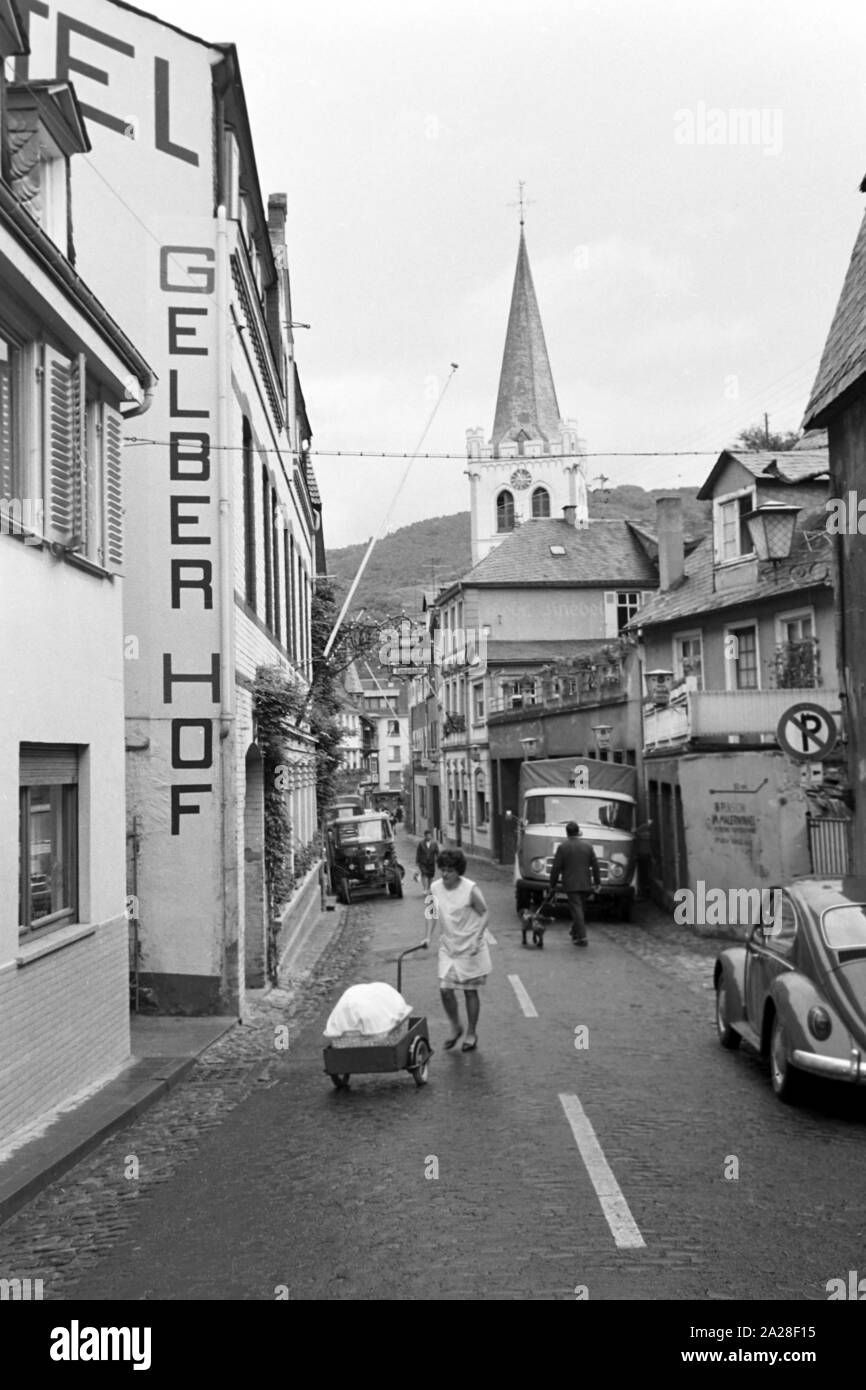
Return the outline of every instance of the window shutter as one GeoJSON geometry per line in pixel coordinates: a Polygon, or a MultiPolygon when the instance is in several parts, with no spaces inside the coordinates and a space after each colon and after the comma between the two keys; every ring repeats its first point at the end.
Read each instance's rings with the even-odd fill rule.
{"type": "Polygon", "coordinates": [[[0,361],[0,500],[10,500],[13,495],[13,425],[12,402],[12,363],[7,361],[0,361]]]}
{"type": "Polygon", "coordinates": [[[617,595],[615,591],[606,591],[604,595],[604,606],[605,638],[615,638],[618,634],[617,609],[617,595]]]}
{"type": "Polygon", "coordinates": [[[47,495],[47,532],[53,540],[68,544],[74,534],[77,504],[80,514],[80,480],[76,483],[74,466],[75,426],[73,364],[46,344],[44,358],[44,375],[43,379],[44,407],[43,411],[45,447],[44,472],[47,495]]]}
{"type": "Polygon", "coordinates": [[[106,403],[102,405],[102,438],[105,494],[105,552],[106,568],[115,574],[122,569],[124,556],[123,543],[124,539],[122,479],[123,437],[122,417],[118,411],[106,403]]]}
{"type": "Polygon", "coordinates": [[[73,746],[32,744],[22,743],[20,747],[19,782],[20,786],[74,784],[78,781],[79,749],[73,746]]]}
{"type": "Polygon", "coordinates": [[[86,402],[86,360],[83,354],[78,354],[70,365],[72,447],[71,464],[72,470],[73,534],[79,549],[86,552],[87,471],[85,424],[86,402]]]}

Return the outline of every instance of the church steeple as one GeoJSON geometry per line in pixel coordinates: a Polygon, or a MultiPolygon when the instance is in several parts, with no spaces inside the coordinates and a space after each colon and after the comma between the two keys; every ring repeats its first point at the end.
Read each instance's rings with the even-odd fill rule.
{"type": "Polygon", "coordinates": [[[564,525],[588,525],[588,501],[583,465],[583,449],[575,420],[561,418],[528,258],[523,227],[524,197],[521,183],[519,247],[502,362],[493,434],[488,443],[480,426],[467,431],[467,472],[470,482],[471,538],[473,566],[516,527],[537,520],[562,520],[564,525]]]}
{"type": "Polygon", "coordinates": [[[522,441],[528,439],[552,440],[561,430],[559,409],[537,300],[530,268],[522,222],[520,237],[491,443],[496,451],[504,440],[522,441]]]}

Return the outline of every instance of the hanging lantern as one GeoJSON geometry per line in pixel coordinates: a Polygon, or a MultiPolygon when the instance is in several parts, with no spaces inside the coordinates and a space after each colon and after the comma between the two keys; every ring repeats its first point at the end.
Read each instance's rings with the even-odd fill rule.
{"type": "Polygon", "coordinates": [[[796,522],[800,508],[794,505],[779,503],[765,503],[744,515],[757,558],[762,561],[772,561],[774,565],[790,556],[796,522]]]}

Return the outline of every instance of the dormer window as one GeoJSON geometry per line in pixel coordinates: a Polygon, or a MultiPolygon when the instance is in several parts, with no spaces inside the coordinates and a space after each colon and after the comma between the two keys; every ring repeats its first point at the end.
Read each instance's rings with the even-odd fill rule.
{"type": "Polygon", "coordinates": [[[69,255],[69,159],[72,154],[88,152],[91,147],[73,90],[67,83],[42,81],[10,86],[7,90],[7,130],[10,182],[16,197],[65,255],[69,255]]]}
{"type": "Polygon", "coordinates": [[[238,141],[234,130],[230,127],[226,127],[223,132],[223,142],[222,183],[221,194],[227,217],[232,220],[237,220],[239,216],[240,192],[239,186],[240,170],[240,157],[238,141]]]}
{"type": "Polygon", "coordinates": [[[755,508],[755,489],[734,496],[716,499],[714,507],[715,550],[717,563],[731,562],[753,554],[754,550],[748,526],[743,517],[755,508]]]}

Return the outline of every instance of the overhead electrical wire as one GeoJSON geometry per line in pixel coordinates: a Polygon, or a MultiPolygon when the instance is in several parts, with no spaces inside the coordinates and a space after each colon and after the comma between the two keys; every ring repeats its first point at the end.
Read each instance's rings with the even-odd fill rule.
{"type": "MultiPolygon", "coordinates": [[[[463,453],[406,453],[383,451],[349,450],[311,450],[307,451],[311,457],[324,458],[407,460],[451,460],[467,462],[508,462],[510,459],[486,460],[475,460],[463,453]]],[[[568,452],[539,456],[546,458],[584,458],[588,460],[607,458],[623,458],[718,457],[726,446],[722,446],[712,449],[680,449],[644,451],[626,449],[606,451],[587,450],[578,452],[568,452]]],[[[125,447],[143,447],[148,446],[170,448],[170,441],[128,436],[124,441],[125,447]]],[[[244,453],[243,445],[210,445],[211,452],[224,451],[244,453]]],[[[287,453],[291,450],[257,449],[258,454],[287,453]]],[[[532,461],[531,456],[514,456],[519,461],[532,461]]],[[[818,450],[828,447],[821,445],[818,450]]]]}

